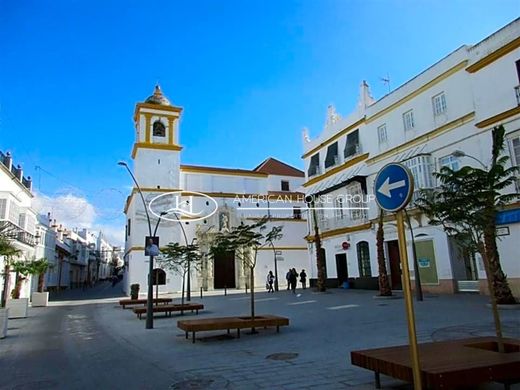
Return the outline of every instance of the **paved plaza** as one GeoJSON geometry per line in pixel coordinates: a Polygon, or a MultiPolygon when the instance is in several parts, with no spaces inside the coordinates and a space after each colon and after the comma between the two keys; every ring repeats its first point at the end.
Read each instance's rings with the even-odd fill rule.
{"type": "MultiPolygon", "coordinates": [[[[332,289],[325,293],[316,293],[311,289],[299,290],[297,295],[285,290],[272,294],[261,291],[256,294],[256,314],[274,314],[290,317],[290,325],[277,334],[274,329],[260,329],[259,334],[251,335],[243,332],[239,340],[221,331],[197,333],[197,342],[193,345],[176,326],[177,319],[200,318],[208,316],[243,315],[249,313],[250,295],[234,291],[227,295],[193,296],[191,300],[204,303],[206,309],[198,315],[174,315],[169,318],[156,317],[153,330],[145,330],[145,321],[137,319],[131,310],[122,310],[117,303],[120,295],[117,286],[113,288],[106,282],[86,291],[65,291],[54,297],[50,307],[30,309],[29,318],[9,321],[8,339],[0,340],[0,389],[253,389],[257,388],[278,389],[374,389],[372,372],[350,365],[350,350],[396,345],[407,343],[407,332],[403,299],[373,299],[374,291],[332,289]]],[[[424,342],[493,334],[492,318],[486,297],[475,295],[448,295],[444,296],[426,296],[424,301],[416,303],[418,342],[424,342]]],[[[501,314],[506,336],[520,337],[520,310],[503,310],[501,314]]],[[[401,382],[382,376],[383,388],[409,388],[401,382]]],[[[503,388],[498,385],[486,385],[486,389],[503,388]]]]}

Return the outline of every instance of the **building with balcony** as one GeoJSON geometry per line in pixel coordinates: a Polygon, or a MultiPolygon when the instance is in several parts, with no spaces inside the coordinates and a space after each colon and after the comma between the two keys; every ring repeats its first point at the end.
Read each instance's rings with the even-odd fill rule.
{"type": "MultiPolygon", "coordinates": [[[[445,165],[457,170],[464,165],[479,164],[474,160],[463,155],[472,156],[486,164],[491,160],[491,129],[501,123],[506,129],[507,151],[511,165],[520,165],[520,102],[518,98],[520,79],[520,20],[518,19],[476,44],[461,46],[390,93],[377,100],[373,100],[367,82],[361,83],[357,108],[347,117],[341,117],[332,106],[328,108],[324,129],[318,137],[311,140],[306,129],[303,134],[305,170],[305,193],[309,196],[327,198],[326,207],[317,206],[316,215],[326,259],[328,283],[334,287],[348,280],[354,288],[377,288],[376,231],[379,210],[373,200],[375,175],[388,162],[402,162],[413,173],[416,189],[434,189],[437,184],[432,174],[445,165]],[[354,203],[356,195],[366,200],[354,203]]],[[[419,213],[412,201],[408,208],[423,289],[432,292],[485,291],[483,260],[463,253],[441,228],[430,226],[427,219],[419,213]]],[[[520,270],[515,242],[520,238],[520,204],[514,203],[500,213],[498,220],[500,235],[499,245],[502,267],[516,296],[520,296],[520,270]]],[[[401,288],[400,260],[394,217],[388,214],[385,218],[385,256],[393,290],[401,288]]],[[[311,281],[317,277],[313,239],[310,235],[311,281]]],[[[408,257],[412,259],[412,239],[408,230],[408,257]]]]}
{"type": "MultiPolygon", "coordinates": [[[[36,214],[32,207],[32,200],[33,198],[31,177],[24,177],[22,166],[14,164],[10,153],[5,153],[0,152],[0,223],[2,230],[11,238],[13,243],[21,252],[18,260],[30,260],[34,255],[37,241],[36,230],[36,214]]],[[[0,290],[4,296],[8,297],[14,286],[16,274],[10,271],[8,279],[0,278],[0,290]]],[[[30,283],[26,280],[22,286],[20,298],[26,298],[30,296],[30,283]]],[[[0,256],[0,267],[3,275],[5,268],[5,262],[3,256],[0,256]]]]}
{"type": "MultiPolygon", "coordinates": [[[[198,241],[204,258],[200,270],[191,269],[191,289],[196,291],[203,290],[244,288],[249,281],[249,271],[234,253],[226,253],[209,262],[208,255],[210,237],[220,231],[225,231],[242,223],[252,223],[265,216],[269,216],[268,229],[275,225],[283,225],[283,238],[276,244],[276,248],[263,248],[259,251],[255,276],[255,285],[264,287],[268,270],[275,272],[275,263],[278,270],[279,279],[285,284],[285,275],[289,268],[308,269],[307,244],[304,238],[307,233],[307,215],[303,213],[304,195],[300,190],[305,175],[302,171],[273,158],[268,158],[253,169],[241,169],[181,164],[181,150],[178,125],[182,109],[171,104],[158,87],[145,102],[136,104],[134,119],[136,137],[132,153],[134,174],[142,190],[150,215],[152,227],[148,227],[147,216],[136,187],[126,201],[125,212],[127,219],[125,253],[125,291],[129,293],[129,285],[139,283],[142,291],[146,290],[149,258],[144,254],[146,236],[158,225],[157,235],[160,247],[174,241],[183,244],[198,241]],[[159,224],[158,217],[174,207],[177,211],[164,217],[159,224]],[[190,209],[178,214],[179,203],[190,209]]],[[[166,270],[165,284],[158,287],[160,292],[181,291],[182,276],[170,270],[166,270]]]]}

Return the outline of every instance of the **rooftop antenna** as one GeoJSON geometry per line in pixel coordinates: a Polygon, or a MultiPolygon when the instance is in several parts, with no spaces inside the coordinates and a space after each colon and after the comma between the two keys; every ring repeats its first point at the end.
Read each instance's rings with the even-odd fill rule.
{"type": "Polygon", "coordinates": [[[386,76],[387,77],[380,77],[380,80],[387,86],[388,90],[388,95],[391,91],[390,82],[390,78],[388,72],[386,76]]]}

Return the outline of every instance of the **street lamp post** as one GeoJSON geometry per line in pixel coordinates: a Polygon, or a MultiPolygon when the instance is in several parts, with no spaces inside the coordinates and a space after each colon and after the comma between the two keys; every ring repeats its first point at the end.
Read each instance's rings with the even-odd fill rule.
{"type": "Polygon", "coordinates": [[[487,169],[487,166],[480,160],[473,156],[466,154],[464,151],[460,150],[456,150],[452,152],[452,156],[456,157],[457,158],[466,157],[472,159],[476,161],[485,169],[487,169]]]}
{"type": "MultiPolygon", "coordinates": [[[[153,329],[153,287],[152,283],[153,263],[153,255],[150,253],[149,260],[148,289],[147,296],[147,309],[146,322],[145,329],[153,329]]],[[[147,220],[150,237],[153,237],[152,234],[151,224],[147,206],[142,192],[140,187],[135,177],[129,167],[127,163],[123,161],[119,161],[117,165],[123,166],[126,168],[135,184],[138,191],[142,200],[147,220]]]]}

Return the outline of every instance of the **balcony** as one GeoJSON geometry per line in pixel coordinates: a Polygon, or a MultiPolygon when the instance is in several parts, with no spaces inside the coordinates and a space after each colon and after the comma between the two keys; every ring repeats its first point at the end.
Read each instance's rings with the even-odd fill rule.
{"type": "Polygon", "coordinates": [[[21,243],[31,246],[37,245],[37,236],[21,228],[12,222],[8,220],[0,220],[0,225],[2,229],[6,234],[6,236],[21,243]]]}
{"type": "Polygon", "coordinates": [[[520,85],[514,88],[515,90],[515,92],[517,104],[518,105],[520,106],[520,85]]]}
{"type": "Polygon", "coordinates": [[[325,218],[318,221],[318,225],[321,232],[344,228],[354,226],[360,225],[364,224],[368,222],[368,210],[345,210],[343,215],[339,215],[332,217],[325,218]]]}

